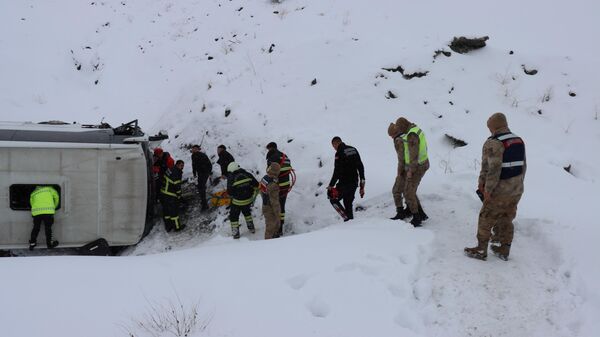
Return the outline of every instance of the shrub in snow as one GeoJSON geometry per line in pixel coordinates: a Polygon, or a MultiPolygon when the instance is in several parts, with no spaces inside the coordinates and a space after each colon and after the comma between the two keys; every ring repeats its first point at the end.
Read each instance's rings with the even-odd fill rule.
{"type": "Polygon", "coordinates": [[[146,336],[157,337],[164,337],[169,336],[182,337],[191,336],[196,332],[201,332],[205,330],[212,319],[212,315],[208,315],[204,317],[200,317],[199,310],[199,304],[189,305],[184,305],[178,295],[176,301],[170,300],[166,303],[148,302],[147,312],[139,318],[132,318],[132,324],[123,327],[129,337],[142,337],[146,336]]]}
{"type": "Polygon", "coordinates": [[[461,54],[465,54],[473,50],[482,48],[486,46],[486,41],[490,38],[487,36],[476,38],[467,38],[462,36],[460,37],[455,37],[449,45],[449,46],[453,51],[461,54]]]}

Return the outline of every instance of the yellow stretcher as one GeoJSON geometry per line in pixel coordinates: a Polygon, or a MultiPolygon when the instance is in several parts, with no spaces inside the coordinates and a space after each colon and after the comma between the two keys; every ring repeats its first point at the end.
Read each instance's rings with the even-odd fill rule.
{"type": "Polygon", "coordinates": [[[211,207],[215,207],[226,206],[230,205],[231,199],[228,194],[226,189],[221,191],[219,191],[212,194],[209,202],[211,207]]]}

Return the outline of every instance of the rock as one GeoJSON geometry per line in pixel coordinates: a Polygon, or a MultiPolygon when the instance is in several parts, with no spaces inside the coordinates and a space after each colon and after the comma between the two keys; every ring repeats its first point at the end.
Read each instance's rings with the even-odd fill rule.
{"type": "Polygon", "coordinates": [[[522,65],[522,68],[524,72],[528,75],[536,75],[538,72],[538,70],[534,69],[526,69],[528,68],[524,65],[522,65]]]}
{"type": "Polygon", "coordinates": [[[461,54],[465,54],[473,50],[482,48],[486,46],[486,42],[490,38],[487,36],[476,38],[467,38],[462,36],[460,37],[454,37],[453,41],[448,45],[453,51],[461,54]]]}
{"type": "Polygon", "coordinates": [[[407,74],[402,66],[398,65],[397,67],[393,68],[381,68],[384,70],[391,72],[399,72],[402,74],[403,78],[409,80],[415,77],[419,78],[423,77],[427,75],[429,71],[419,71],[414,73],[408,74],[407,74]]]}
{"type": "Polygon", "coordinates": [[[434,53],[433,60],[437,59],[438,56],[443,55],[446,57],[450,57],[451,56],[451,52],[444,50],[439,49],[441,50],[436,50],[434,53]]]}
{"type": "Polygon", "coordinates": [[[450,142],[454,147],[463,147],[469,144],[463,140],[459,139],[448,134],[445,134],[445,136],[450,142]]]}

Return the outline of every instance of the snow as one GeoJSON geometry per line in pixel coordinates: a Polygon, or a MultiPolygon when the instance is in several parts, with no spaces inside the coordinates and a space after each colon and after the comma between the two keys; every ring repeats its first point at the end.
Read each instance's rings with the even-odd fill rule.
{"type": "Polygon", "coordinates": [[[177,293],[188,302],[199,301],[202,314],[213,317],[206,330],[194,336],[272,336],[281,334],[303,336],[600,336],[600,267],[592,250],[600,235],[595,212],[600,195],[599,145],[600,71],[596,65],[599,3],[592,1],[549,2],[540,0],[488,3],[467,0],[418,2],[338,0],[315,1],[288,0],[276,5],[268,1],[68,1],[1,2],[0,19],[6,32],[0,38],[0,120],[57,120],[97,123],[103,118],[114,126],[137,118],[148,133],[167,129],[171,138],[162,146],[178,158],[189,159],[184,144],[201,143],[211,157],[219,144],[226,144],[241,166],[263,175],[265,144],[275,140],[290,157],[299,179],[288,201],[288,220],[296,234],[272,241],[261,241],[264,225],[257,206],[254,212],[259,231],[252,236],[243,230],[240,242],[231,241],[225,210],[188,220],[189,228],[184,233],[168,234],[159,226],[144,241],[118,258],[91,258],[60,256],[0,259],[0,273],[5,276],[1,289],[0,334],[10,336],[62,335],[109,336],[125,335],[120,326],[143,314],[153,301],[168,302],[177,293]],[[524,193],[515,222],[516,230],[510,261],[474,261],[463,257],[462,248],[474,244],[480,201],[474,196],[483,141],[490,135],[484,122],[496,110],[507,114],[512,131],[525,139],[529,159],[524,193]],[[423,229],[413,230],[407,223],[384,220],[394,213],[391,191],[397,160],[386,130],[389,123],[402,115],[417,123],[427,134],[431,166],[418,192],[430,217],[423,229]],[[332,171],[333,151],[329,141],[335,134],[358,148],[366,167],[367,195],[354,204],[364,207],[353,224],[342,224],[323,195],[332,171]],[[468,54],[433,57],[435,50],[448,50],[448,41],[459,35],[491,37],[486,47],[468,54]],[[408,72],[429,71],[425,77],[406,80],[399,73],[382,70],[401,66],[408,72]],[[446,133],[466,141],[466,147],[453,148],[444,137],[446,133]],[[535,75],[525,75],[522,66],[540,71],[535,75]],[[398,98],[385,99],[389,90],[398,98]],[[562,168],[572,164],[571,175],[562,168]]]}

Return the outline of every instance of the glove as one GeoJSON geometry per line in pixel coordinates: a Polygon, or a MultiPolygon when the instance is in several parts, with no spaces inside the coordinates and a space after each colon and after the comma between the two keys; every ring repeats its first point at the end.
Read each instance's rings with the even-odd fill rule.
{"type": "Polygon", "coordinates": [[[359,193],[361,198],[364,198],[365,191],[364,190],[365,184],[365,180],[361,180],[360,183],[360,188],[359,193]]]}

